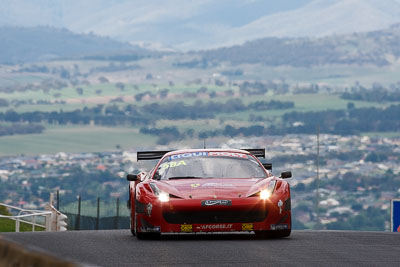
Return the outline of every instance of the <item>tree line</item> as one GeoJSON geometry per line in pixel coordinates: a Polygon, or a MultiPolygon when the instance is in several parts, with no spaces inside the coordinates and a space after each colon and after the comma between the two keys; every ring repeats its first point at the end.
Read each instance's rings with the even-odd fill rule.
{"type": "Polygon", "coordinates": [[[375,89],[373,90],[361,90],[357,92],[346,92],[341,95],[342,99],[359,101],[378,102],[396,102],[400,101],[400,91],[390,92],[385,90],[375,89]]]}
{"type": "Polygon", "coordinates": [[[0,121],[19,123],[19,122],[38,123],[43,122],[53,124],[88,124],[92,123],[99,125],[113,126],[126,124],[131,125],[138,125],[151,123],[159,119],[169,119],[173,120],[180,119],[194,119],[215,118],[218,113],[232,113],[240,111],[255,110],[287,109],[295,107],[293,102],[270,101],[259,101],[250,103],[246,105],[239,99],[234,99],[224,102],[226,103],[197,101],[192,105],[187,105],[183,102],[153,103],[145,105],[141,107],[131,104],[124,107],[113,105],[108,106],[100,105],[90,108],[77,109],[73,111],[39,111],[18,113],[12,109],[5,112],[0,112],[0,121]]]}
{"type": "Polygon", "coordinates": [[[353,108],[346,110],[331,110],[315,112],[290,112],[283,115],[282,120],[284,122],[284,126],[277,130],[281,133],[280,129],[285,131],[287,133],[303,133],[308,134],[316,132],[317,127],[320,127],[320,131],[324,133],[347,135],[350,134],[357,134],[363,132],[395,132],[400,130],[400,105],[392,105],[386,108],[378,108],[374,107],[364,108],[353,108]]]}
{"type": "MultiPolygon", "coordinates": [[[[218,136],[234,137],[239,136],[243,136],[247,137],[252,136],[275,135],[296,134],[315,134],[319,126],[321,133],[347,135],[358,134],[364,132],[393,132],[400,131],[400,105],[392,105],[387,108],[356,108],[348,110],[331,110],[315,112],[290,112],[283,115],[281,124],[265,126],[263,125],[254,125],[246,127],[235,127],[228,124],[222,129],[202,131],[198,132],[198,137],[202,139],[218,136]]],[[[373,157],[371,161],[375,160],[373,157]]]]}
{"type": "Polygon", "coordinates": [[[45,128],[41,125],[37,124],[12,124],[8,125],[0,125],[0,136],[12,135],[19,134],[38,134],[43,132],[45,128]]]}

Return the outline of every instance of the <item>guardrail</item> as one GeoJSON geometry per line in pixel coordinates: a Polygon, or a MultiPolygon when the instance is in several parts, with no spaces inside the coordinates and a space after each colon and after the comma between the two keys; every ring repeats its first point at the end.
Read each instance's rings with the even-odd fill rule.
{"type": "Polygon", "coordinates": [[[49,211],[29,210],[1,203],[0,204],[0,205],[12,210],[17,210],[19,214],[15,215],[0,215],[0,218],[4,218],[12,220],[16,221],[15,222],[15,230],[16,232],[20,232],[20,223],[22,222],[27,224],[32,225],[32,229],[33,233],[35,230],[35,226],[40,227],[46,230],[47,231],[51,231],[51,217],[52,213],[53,212],[49,211]],[[42,218],[43,224],[40,224],[40,222],[37,222],[37,217],[42,218]],[[28,218],[32,218],[29,221],[28,218]]]}
{"type": "Polygon", "coordinates": [[[12,210],[17,210],[19,214],[15,215],[0,215],[0,218],[4,218],[16,221],[15,222],[15,231],[20,233],[20,226],[21,222],[27,224],[32,225],[32,231],[34,232],[36,227],[40,227],[48,231],[66,231],[67,222],[66,222],[67,216],[58,211],[52,204],[53,200],[53,196],[51,193],[50,198],[50,203],[46,207],[46,211],[34,210],[29,210],[9,205],[2,203],[0,205],[12,210]],[[37,218],[41,218],[42,225],[37,219],[37,218]],[[28,220],[29,217],[32,220],[28,220]]]}

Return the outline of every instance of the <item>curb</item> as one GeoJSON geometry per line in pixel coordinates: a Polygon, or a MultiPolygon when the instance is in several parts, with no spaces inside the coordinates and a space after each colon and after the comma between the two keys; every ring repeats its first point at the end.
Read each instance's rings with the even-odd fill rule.
{"type": "Polygon", "coordinates": [[[67,267],[75,267],[79,265],[58,258],[41,252],[31,250],[24,247],[20,245],[6,240],[0,236],[0,266],[8,267],[15,266],[22,267],[26,266],[35,267],[50,267],[54,266],[67,267]]]}

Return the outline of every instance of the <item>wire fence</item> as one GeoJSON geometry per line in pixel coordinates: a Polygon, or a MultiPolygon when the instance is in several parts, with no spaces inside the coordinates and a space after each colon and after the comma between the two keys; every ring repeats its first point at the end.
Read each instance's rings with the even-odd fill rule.
{"type": "Polygon", "coordinates": [[[100,230],[123,229],[130,229],[130,221],[129,212],[130,212],[125,203],[121,203],[120,199],[116,198],[112,201],[103,201],[98,197],[96,201],[90,200],[83,200],[79,195],[76,202],[63,205],[62,199],[60,199],[59,191],[57,191],[56,200],[56,208],[67,216],[67,230],[100,230]]]}

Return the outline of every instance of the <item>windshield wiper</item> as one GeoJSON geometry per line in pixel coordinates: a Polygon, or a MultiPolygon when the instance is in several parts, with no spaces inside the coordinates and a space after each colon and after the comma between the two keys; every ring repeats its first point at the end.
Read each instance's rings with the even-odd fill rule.
{"type": "Polygon", "coordinates": [[[191,176],[176,176],[172,177],[169,177],[168,180],[179,179],[197,179],[195,178],[200,179],[203,177],[191,176]]]}

